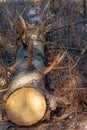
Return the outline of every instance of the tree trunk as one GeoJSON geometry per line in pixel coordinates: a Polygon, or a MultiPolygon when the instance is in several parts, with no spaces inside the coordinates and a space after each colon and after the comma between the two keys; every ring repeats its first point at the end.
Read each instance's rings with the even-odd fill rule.
{"type": "MultiPolygon", "coordinates": [[[[6,95],[6,102],[5,106],[8,118],[13,122],[16,124],[21,125],[27,126],[28,125],[32,125],[36,123],[42,119],[46,112],[47,108],[47,101],[49,101],[49,106],[50,110],[55,110],[57,105],[56,101],[56,97],[48,93],[48,92],[45,88],[44,72],[45,68],[43,58],[44,60],[44,47],[43,43],[39,40],[39,35],[42,35],[41,31],[43,32],[44,25],[44,21],[40,27],[40,31],[38,28],[37,32],[36,32],[31,35],[31,39],[28,47],[24,45],[19,49],[17,54],[15,64],[10,68],[13,72],[10,83],[9,84],[8,91],[6,95]],[[30,50],[30,48],[32,49],[33,47],[33,50],[30,50]]],[[[21,16],[20,18],[22,24],[25,25],[24,21],[21,16]]],[[[41,24],[41,22],[39,22],[39,19],[34,21],[31,20],[31,21],[37,23],[38,20],[38,24],[41,24]]],[[[34,15],[32,14],[33,19],[37,13],[34,13],[34,15]]],[[[30,16],[32,12],[33,11],[30,11],[30,16]]],[[[36,11],[36,8],[34,8],[34,11],[36,11]]],[[[26,31],[24,28],[24,32],[26,31]]]]}
{"type": "MultiPolygon", "coordinates": [[[[9,85],[9,88],[7,94],[7,99],[6,104],[5,104],[8,117],[11,121],[19,125],[30,125],[34,124],[40,120],[41,120],[45,113],[46,109],[46,103],[44,95],[41,88],[44,88],[44,73],[43,75],[44,68],[44,64],[43,60],[44,54],[44,48],[42,43],[36,39],[33,38],[32,40],[33,42],[33,51],[32,66],[30,67],[29,68],[27,63],[28,51],[28,47],[24,47],[22,46],[19,50],[17,54],[16,61],[17,64],[13,66],[14,74],[11,79],[11,81],[9,85]]],[[[34,36],[35,35],[31,36],[34,37],[34,36]]]]}

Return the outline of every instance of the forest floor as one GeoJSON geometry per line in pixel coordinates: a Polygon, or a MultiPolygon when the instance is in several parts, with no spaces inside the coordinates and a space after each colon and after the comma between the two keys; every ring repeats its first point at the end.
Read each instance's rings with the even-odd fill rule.
{"type": "MultiPolygon", "coordinates": [[[[59,4],[54,0],[55,3],[52,4],[46,8],[47,3],[46,5],[47,0],[45,0],[41,6],[41,10],[43,10],[45,6],[46,11],[42,16],[40,15],[42,18],[45,14],[44,19],[48,18],[50,19],[46,22],[48,27],[51,23],[52,24],[52,28],[46,33],[45,40],[46,40],[45,47],[45,56],[44,60],[46,67],[50,66],[58,53],[63,54],[66,50],[67,54],[66,56],[61,62],[61,63],[56,66],[53,71],[48,74],[45,78],[46,83],[46,89],[52,94],[56,96],[58,95],[68,100],[69,104],[68,106],[60,103],[56,110],[51,112],[48,120],[41,121],[35,125],[31,126],[25,127],[18,126],[14,124],[7,119],[3,105],[3,97],[5,93],[6,92],[1,90],[6,90],[7,86],[0,87],[0,130],[55,130],[87,130],[87,22],[85,23],[83,19],[84,18],[82,6],[81,1],[76,2],[75,0],[71,0],[70,2],[67,0],[64,1],[62,0],[59,4]]],[[[20,27],[21,32],[22,31],[21,22],[20,24],[19,14],[22,14],[22,16],[25,20],[27,24],[28,28],[26,28],[30,31],[34,26],[35,25],[31,24],[31,28],[28,19],[28,15],[30,8],[34,6],[35,3],[37,7],[41,3],[37,2],[37,4],[32,1],[31,2],[27,1],[23,2],[21,1],[17,2],[13,1],[15,2],[1,2],[0,5],[0,50],[2,54],[3,60],[4,62],[7,66],[13,64],[18,50],[21,45],[21,42],[17,41],[17,28],[16,23],[20,27]]]]}

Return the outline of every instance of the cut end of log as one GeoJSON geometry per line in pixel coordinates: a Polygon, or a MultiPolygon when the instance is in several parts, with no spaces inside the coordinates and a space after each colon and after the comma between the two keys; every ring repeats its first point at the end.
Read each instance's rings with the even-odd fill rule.
{"type": "Polygon", "coordinates": [[[36,123],[41,120],[45,113],[46,109],[46,103],[45,99],[41,93],[39,92],[34,88],[28,88],[24,87],[22,88],[17,90],[8,97],[10,98],[8,98],[5,106],[6,108],[7,115],[9,119],[10,120],[14,123],[18,125],[25,126],[32,125],[36,123]]]}

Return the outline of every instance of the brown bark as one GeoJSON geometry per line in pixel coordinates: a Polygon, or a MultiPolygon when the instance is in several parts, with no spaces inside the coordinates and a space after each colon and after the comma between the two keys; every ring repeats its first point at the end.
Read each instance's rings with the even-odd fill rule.
{"type": "Polygon", "coordinates": [[[33,43],[30,39],[28,42],[28,65],[31,66],[32,64],[32,60],[33,48],[33,43]]]}

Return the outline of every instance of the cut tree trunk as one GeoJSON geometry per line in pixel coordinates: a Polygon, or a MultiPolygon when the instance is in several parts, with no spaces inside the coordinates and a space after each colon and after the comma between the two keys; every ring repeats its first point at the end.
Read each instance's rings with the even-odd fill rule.
{"type": "Polygon", "coordinates": [[[14,70],[14,74],[11,79],[11,82],[10,82],[7,94],[7,100],[5,105],[8,118],[13,122],[16,124],[21,125],[31,125],[36,123],[40,120],[41,120],[44,115],[46,111],[46,101],[43,93],[41,88],[44,88],[44,73],[43,75],[44,68],[44,64],[43,60],[44,54],[44,48],[42,43],[36,39],[33,39],[33,50],[32,65],[30,68],[27,63],[28,51],[28,47],[24,47],[22,46],[19,50],[17,54],[15,66],[14,64],[12,68],[14,70]]]}
{"type": "MultiPolygon", "coordinates": [[[[59,56],[57,56],[51,67],[45,70],[44,61],[44,46],[42,42],[40,41],[39,36],[43,34],[43,30],[45,22],[44,21],[38,30],[37,28],[37,32],[36,32],[31,35],[31,39],[29,45],[30,46],[23,45],[18,51],[16,58],[16,60],[13,66],[9,68],[13,73],[11,80],[9,84],[8,89],[6,96],[6,101],[5,106],[8,118],[10,120],[15,124],[23,126],[32,125],[36,123],[42,119],[46,114],[47,108],[51,109],[49,110],[51,111],[55,110],[57,106],[57,103],[61,103],[60,102],[66,105],[70,105],[69,104],[65,99],[60,97],[56,97],[50,94],[49,93],[45,88],[45,79],[44,81],[45,74],[46,74],[52,70],[54,66],[62,60],[65,55],[65,52],[59,59],[59,56]]],[[[24,27],[25,27],[24,21],[21,16],[20,18],[21,20],[24,27]]],[[[24,28],[24,32],[28,30],[25,30],[24,28]]]]}

